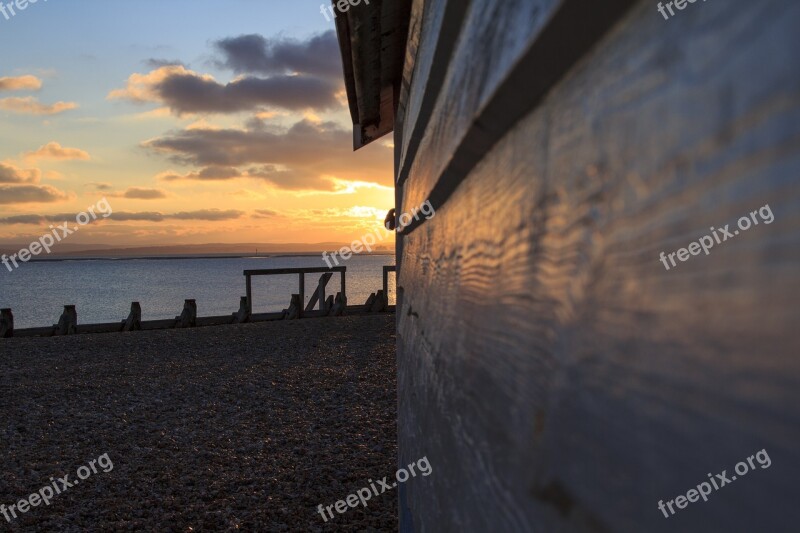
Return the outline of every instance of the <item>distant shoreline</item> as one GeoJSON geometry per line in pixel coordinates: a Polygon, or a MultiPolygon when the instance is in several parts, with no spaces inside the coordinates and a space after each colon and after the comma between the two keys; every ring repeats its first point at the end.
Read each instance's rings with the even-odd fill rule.
{"type": "MultiPolygon", "coordinates": [[[[142,260],[146,261],[169,260],[204,259],[255,259],[278,258],[303,257],[310,257],[319,256],[322,252],[299,252],[297,253],[278,253],[259,255],[248,254],[190,255],[148,256],[69,256],[38,258],[29,260],[28,263],[39,262],[93,261],[123,261],[142,260]]],[[[363,253],[362,256],[388,256],[395,255],[394,252],[377,252],[363,253]]]]}

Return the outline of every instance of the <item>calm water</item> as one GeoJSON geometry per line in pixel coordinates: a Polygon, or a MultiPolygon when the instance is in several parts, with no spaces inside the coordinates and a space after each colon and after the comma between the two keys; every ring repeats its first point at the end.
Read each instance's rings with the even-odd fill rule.
{"type": "MultiPolygon", "coordinates": [[[[320,256],[304,257],[184,259],[166,260],[101,260],[27,263],[12,272],[0,268],[0,307],[13,309],[16,328],[48,326],[57,322],[65,304],[77,304],[79,323],[110,322],[127,318],[131,301],[140,301],[144,320],[173,318],[181,313],[184,299],[196,298],[199,316],[225,315],[238,310],[240,297],[246,294],[243,270],[250,269],[312,267],[326,267],[320,256]]],[[[382,266],[395,264],[394,255],[354,256],[343,264],[347,267],[347,295],[349,304],[363,304],[371,293],[382,288],[382,266]]],[[[298,275],[253,278],[254,312],[274,312],[288,307],[291,294],[298,292],[298,275]]],[[[320,274],[308,274],[306,278],[306,303],[315,287],[320,274]]],[[[327,294],[335,294],[339,288],[339,275],[335,273],[328,285],[327,294]]],[[[390,303],[394,303],[395,280],[393,273],[390,277],[390,303]]]]}

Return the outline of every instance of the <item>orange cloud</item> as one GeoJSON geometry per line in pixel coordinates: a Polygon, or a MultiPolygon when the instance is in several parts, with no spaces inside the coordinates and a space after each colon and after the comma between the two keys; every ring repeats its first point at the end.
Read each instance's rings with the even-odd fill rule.
{"type": "Polygon", "coordinates": [[[50,203],[69,200],[69,196],[65,193],[49,185],[0,185],[0,204],[46,203],[50,203]]]}
{"type": "Polygon", "coordinates": [[[163,214],[159,212],[115,212],[110,215],[111,220],[124,222],[133,221],[160,222],[167,220],[201,221],[216,222],[235,220],[240,218],[245,215],[245,212],[239,210],[201,209],[199,210],[167,214],[163,214]]]}
{"type": "Polygon", "coordinates": [[[121,198],[143,200],[148,200],[163,199],[167,198],[166,192],[160,189],[143,188],[135,187],[129,187],[126,191],[110,194],[109,196],[121,198]]]}
{"type": "Polygon", "coordinates": [[[260,111],[267,107],[277,107],[294,110],[313,109],[329,109],[339,106],[334,97],[339,85],[330,80],[301,75],[277,75],[267,78],[246,76],[237,78],[228,83],[218,83],[213,76],[192,71],[181,65],[167,65],[145,74],[134,73],[129,77],[125,88],[111,91],[106,98],[111,100],[124,99],[138,104],[153,102],[169,107],[173,113],[180,116],[188,114],[207,113],[227,114],[248,111],[260,111]]]}
{"type": "Polygon", "coordinates": [[[180,76],[187,75],[199,77],[204,80],[213,82],[214,78],[209,75],[200,75],[192,71],[187,69],[182,65],[168,65],[156,69],[146,74],[135,73],[129,76],[125,88],[113,90],[108,94],[107,99],[112,100],[123,99],[138,103],[161,102],[161,98],[157,89],[162,84],[168,79],[173,76],[180,76]]]}
{"type": "Polygon", "coordinates": [[[158,179],[168,181],[224,181],[238,179],[261,180],[277,189],[301,191],[305,194],[353,194],[360,190],[369,189],[392,192],[393,181],[391,173],[391,150],[379,144],[354,156],[348,148],[352,140],[352,133],[331,122],[316,123],[304,118],[288,128],[271,127],[260,121],[249,121],[245,128],[228,128],[222,129],[194,128],[170,133],[166,136],[145,141],[142,145],[147,149],[166,156],[174,162],[195,167],[191,172],[167,172],[157,175],[158,179]]]}
{"type": "Polygon", "coordinates": [[[184,174],[171,170],[160,173],[156,177],[157,180],[168,181],[179,181],[183,180],[200,181],[225,181],[245,177],[249,177],[236,168],[232,167],[213,166],[204,168],[198,171],[189,172],[184,174]]]}
{"type": "Polygon", "coordinates": [[[25,76],[13,77],[0,77],[0,91],[40,90],[42,86],[42,83],[40,79],[31,75],[23,75],[25,76]]]}
{"type": "Polygon", "coordinates": [[[34,183],[38,183],[41,178],[41,171],[38,169],[21,169],[10,163],[0,163],[0,183],[11,184],[34,183]]]}
{"type": "Polygon", "coordinates": [[[23,156],[25,159],[31,161],[43,159],[50,160],[58,160],[62,161],[69,160],[91,160],[89,153],[79,149],[62,147],[58,142],[51,142],[34,151],[28,152],[23,156]]]}
{"type": "Polygon", "coordinates": [[[252,218],[261,219],[271,219],[276,218],[281,216],[280,213],[274,210],[262,209],[257,209],[251,216],[252,218]]]}
{"type": "Polygon", "coordinates": [[[109,191],[112,189],[112,185],[108,183],[104,182],[92,182],[85,185],[89,186],[94,187],[96,191],[109,191]]]}
{"type": "Polygon", "coordinates": [[[66,111],[78,108],[78,104],[71,102],[57,102],[53,104],[43,104],[33,97],[25,97],[23,98],[13,97],[0,99],[0,109],[20,114],[43,115],[53,115],[62,113],[66,111]]]}

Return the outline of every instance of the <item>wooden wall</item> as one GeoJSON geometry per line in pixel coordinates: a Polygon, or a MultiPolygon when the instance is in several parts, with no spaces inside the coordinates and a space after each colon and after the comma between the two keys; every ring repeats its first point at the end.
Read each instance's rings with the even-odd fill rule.
{"type": "Polygon", "coordinates": [[[427,455],[434,473],[400,486],[402,531],[462,531],[792,531],[800,521],[800,309],[800,69],[800,3],[789,0],[696,2],[665,22],[653,1],[463,0],[417,0],[415,5],[396,144],[399,213],[432,199],[437,216],[410,227],[398,241],[398,361],[400,466],[427,455]],[[768,203],[775,222],[760,224],[667,272],[659,260],[660,252],[672,252],[768,203]],[[666,519],[656,505],[692,488],[765,448],[772,462],[666,519]],[[590,23],[575,14],[595,13],[590,23]]]}

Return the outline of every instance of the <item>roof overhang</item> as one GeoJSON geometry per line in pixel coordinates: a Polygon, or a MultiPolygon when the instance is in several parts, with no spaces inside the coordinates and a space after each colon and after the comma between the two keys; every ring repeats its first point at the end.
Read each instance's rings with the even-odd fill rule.
{"type": "Polygon", "coordinates": [[[343,63],[345,83],[354,130],[354,150],[358,149],[393,131],[402,80],[412,0],[332,0],[336,16],[336,26],[343,63]],[[337,8],[341,5],[346,12],[337,8]]]}

